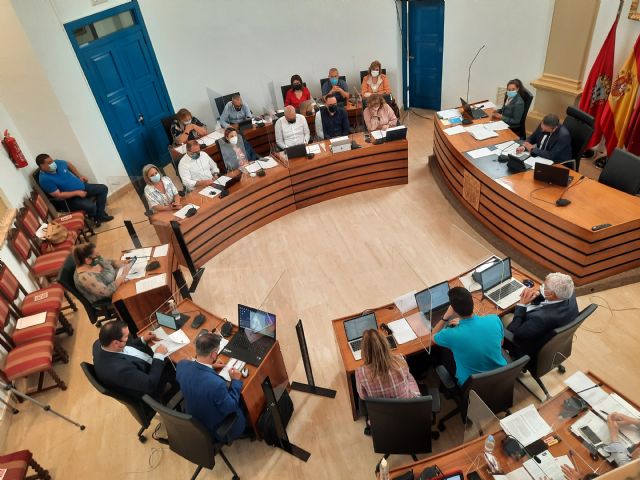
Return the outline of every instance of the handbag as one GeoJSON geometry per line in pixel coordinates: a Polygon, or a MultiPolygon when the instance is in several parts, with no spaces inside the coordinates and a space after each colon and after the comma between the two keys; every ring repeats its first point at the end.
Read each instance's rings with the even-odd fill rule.
{"type": "Polygon", "coordinates": [[[68,230],[62,225],[51,223],[47,225],[47,226],[44,232],[45,234],[45,241],[51,245],[55,245],[59,244],[63,242],[67,239],[68,234],[68,230]]]}

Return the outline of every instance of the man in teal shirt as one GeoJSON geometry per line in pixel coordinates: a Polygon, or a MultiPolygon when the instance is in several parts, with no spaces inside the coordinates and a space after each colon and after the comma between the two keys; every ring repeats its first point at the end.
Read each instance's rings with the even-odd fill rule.
{"type": "Polygon", "coordinates": [[[472,374],[486,372],[503,366],[507,363],[502,354],[502,344],[504,336],[502,322],[497,315],[478,316],[473,313],[474,307],[472,295],[467,289],[460,287],[454,287],[448,291],[450,306],[443,318],[436,326],[433,331],[433,343],[451,350],[456,364],[456,378],[458,385],[462,386],[472,374]]]}

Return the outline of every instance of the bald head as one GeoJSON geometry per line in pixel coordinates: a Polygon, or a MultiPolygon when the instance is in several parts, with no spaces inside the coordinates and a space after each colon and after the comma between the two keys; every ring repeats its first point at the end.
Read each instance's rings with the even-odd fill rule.
{"type": "Polygon", "coordinates": [[[287,120],[290,121],[294,121],[296,118],[296,112],[294,107],[290,105],[284,108],[284,115],[287,120]]]}

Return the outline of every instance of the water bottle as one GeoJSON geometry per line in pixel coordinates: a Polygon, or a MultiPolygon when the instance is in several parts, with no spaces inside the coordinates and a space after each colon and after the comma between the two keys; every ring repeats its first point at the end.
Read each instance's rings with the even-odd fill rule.
{"type": "Polygon", "coordinates": [[[491,454],[493,451],[495,447],[495,439],[493,435],[489,435],[485,441],[484,446],[484,448],[485,452],[491,454]]]}
{"type": "Polygon", "coordinates": [[[380,474],[379,479],[382,480],[389,480],[389,470],[387,460],[383,458],[380,463],[380,474]]]}
{"type": "Polygon", "coordinates": [[[174,300],[169,300],[169,305],[171,313],[176,322],[180,322],[180,313],[177,308],[176,304],[174,300]]]}

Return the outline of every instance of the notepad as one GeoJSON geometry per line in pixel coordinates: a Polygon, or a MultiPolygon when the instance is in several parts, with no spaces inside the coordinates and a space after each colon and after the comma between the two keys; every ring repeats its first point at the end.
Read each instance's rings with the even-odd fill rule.
{"type": "Polygon", "coordinates": [[[538,460],[540,460],[540,464],[536,460],[532,458],[524,462],[523,466],[529,474],[535,480],[564,480],[565,478],[560,466],[564,465],[574,467],[567,455],[564,455],[556,458],[547,450],[537,455],[538,460]]]}
{"type": "Polygon", "coordinates": [[[155,246],[153,256],[157,258],[167,256],[168,252],[169,245],[167,244],[163,244],[165,245],[155,246]]]}
{"type": "Polygon", "coordinates": [[[206,197],[211,198],[216,197],[221,191],[211,186],[207,186],[199,191],[198,193],[206,197]]]}
{"type": "Polygon", "coordinates": [[[540,415],[532,403],[526,407],[500,420],[500,425],[506,433],[513,436],[522,444],[526,446],[551,433],[552,429],[548,424],[540,415]]]}
{"type": "Polygon", "coordinates": [[[388,327],[391,329],[392,333],[398,344],[403,344],[413,340],[418,339],[415,333],[409,324],[406,319],[402,318],[401,319],[388,323],[388,327]]]}
{"type": "Polygon", "coordinates": [[[24,317],[18,319],[16,325],[16,330],[24,329],[32,326],[39,325],[45,323],[46,319],[47,312],[42,312],[40,313],[24,317]]]}
{"type": "Polygon", "coordinates": [[[487,156],[494,154],[495,153],[486,147],[478,149],[467,152],[471,157],[475,159],[487,156]]]}
{"type": "Polygon", "coordinates": [[[584,400],[593,407],[607,399],[607,393],[585,374],[581,371],[578,371],[565,380],[564,383],[575,392],[584,400]]]}

